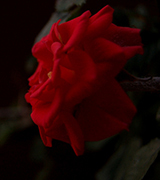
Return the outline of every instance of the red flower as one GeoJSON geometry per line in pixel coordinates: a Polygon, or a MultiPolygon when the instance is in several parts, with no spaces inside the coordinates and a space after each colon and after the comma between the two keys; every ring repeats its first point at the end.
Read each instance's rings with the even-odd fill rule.
{"type": "Polygon", "coordinates": [[[39,42],[35,44],[32,50],[33,56],[36,57],[39,63],[37,70],[29,79],[30,91],[25,95],[26,99],[32,106],[32,112],[31,116],[34,122],[38,125],[41,137],[46,146],[52,146],[52,139],[55,139],[70,143],[76,154],[81,155],[84,151],[84,141],[97,141],[116,134],[122,130],[127,129],[136,111],[134,106],[115,78],[115,77],[122,69],[128,60],[138,53],[142,54],[143,52],[140,35],[139,34],[140,29],[133,29],[126,27],[118,27],[112,23],[112,18],[113,10],[110,6],[106,6],[92,17],[90,11],[86,11],[80,16],[72,20],[59,25],[60,20],[52,26],[50,33],[39,42]]]}

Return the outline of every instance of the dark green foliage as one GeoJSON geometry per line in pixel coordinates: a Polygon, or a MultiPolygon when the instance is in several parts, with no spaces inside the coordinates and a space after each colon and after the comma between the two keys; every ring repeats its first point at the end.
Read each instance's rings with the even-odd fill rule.
{"type": "Polygon", "coordinates": [[[72,7],[72,6],[76,5],[80,6],[86,2],[86,0],[58,0],[56,3],[56,10],[59,11],[66,11],[72,7]]]}

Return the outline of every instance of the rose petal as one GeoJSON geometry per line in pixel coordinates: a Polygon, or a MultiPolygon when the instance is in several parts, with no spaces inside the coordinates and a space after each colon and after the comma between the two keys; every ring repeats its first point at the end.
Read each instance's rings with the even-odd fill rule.
{"type": "Polygon", "coordinates": [[[47,136],[52,138],[55,139],[68,143],[70,143],[70,139],[69,138],[68,133],[61,117],[61,113],[60,112],[59,116],[56,117],[48,128],[45,129],[45,133],[47,136]]]}
{"type": "Polygon", "coordinates": [[[87,99],[81,104],[79,109],[77,110],[76,117],[81,125],[83,131],[85,135],[85,140],[90,141],[95,141],[103,139],[115,134],[119,132],[124,129],[128,129],[129,124],[130,124],[132,119],[136,112],[136,110],[134,106],[131,101],[126,94],[122,89],[116,80],[112,79],[111,82],[106,84],[106,86],[91,97],[87,99]]]}
{"type": "Polygon", "coordinates": [[[45,129],[45,134],[48,136],[53,138],[54,139],[60,140],[67,143],[70,143],[72,147],[76,154],[77,155],[82,155],[84,151],[84,139],[83,134],[78,123],[76,119],[74,119],[74,118],[70,112],[62,111],[59,116],[59,117],[54,120],[52,124],[49,128],[45,129]]]}
{"type": "Polygon", "coordinates": [[[38,98],[38,97],[42,92],[43,94],[43,92],[46,87],[51,81],[48,77],[48,80],[46,81],[41,85],[40,84],[38,89],[37,87],[36,89],[33,93],[32,91],[31,97],[34,98],[38,98]]]}
{"type": "Polygon", "coordinates": [[[107,28],[109,27],[112,22],[113,16],[113,11],[114,11],[110,6],[106,6],[102,9],[96,14],[90,18],[90,24],[88,28],[86,37],[87,39],[91,39],[99,37],[101,37],[102,34],[106,33],[107,28]]]}
{"type": "Polygon", "coordinates": [[[81,50],[76,50],[72,51],[68,53],[68,57],[72,65],[73,69],[74,70],[78,80],[88,81],[92,81],[95,80],[97,73],[96,69],[96,65],[95,64],[91,58],[85,51],[81,50]]]}
{"type": "Polygon", "coordinates": [[[52,103],[42,102],[44,101],[39,101],[39,103],[37,103],[36,108],[34,108],[31,114],[31,116],[33,120],[35,123],[36,124],[43,127],[47,127],[46,128],[50,126],[50,123],[51,125],[54,119],[55,119],[59,112],[64,98],[64,92],[62,92],[62,89],[58,88],[60,89],[56,89],[54,94],[54,98],[52,99],[52,103]]]}
{"type": "Polygon", "coordinates": [[[124,46],[136,46],[138,45],[143,46],[141,42],[140,31],[140,29],[125,27],[120,27],[113,24],[110,25],[110,26],[103,35],[103,37],[109,40],[114,42],[119,45],[123,47],[124,46]]]}
{"type": "Polygon", "coordinates": [[[34,84],[38,84],[39,80],[39,75],[42,68],[42,64],[40,62],[36,70],[33,75],[29,78],[28,79],[30,87],[31,86],[36,85],[34,84]]]}
{"type": "Polygon", "coordinates": [[[128,126],[127,124],[123,122],[111,115],[106,111],[99,107],[95,105],[93,101],[85,100],[87,101],[82,104],[81,105],[79,110],[78,108],[78,111],[76,115],[76,118],[78,121],[84,134],[84,137],[85,141],[98,141],[107,138],[116,134],[125,129],[128,130],[128,126]]]}
{"type": "Polygon", "coordinates": [[[60,66],[61,76],[61,78],[65,80],[67,82],[72,85],[73,84],[74,84],[76,80],[75,71],[68,69],[62,66],[60,66]]]}
{"type": "MultiPolygon", "coordinates": [[[[76,25],[73,32],[72,33],[72,34],[69,39],[65,45],[63,49],[64,52],[68,51],[69,49],[75,46],[80,43],[81,40],[82,42],[82,38],[83,39],[88,27],[89,23],[89,16],[91,15],[90,11],[87,11],[81,15],[79,21],[76,25]]],[[[63,33],[65,33],[64,31],[63,33]]]]}
{"type": "Polygon", "coordinates": [[[58,30],[62,38],[63,43],[66,44],[67,42],[67,46],[65,47],[65,51],[66,50],[75,43],[77,42],[75,41],[79,42],[86,28],[88,20],[89,20],[89,16],[91,15],[90,11],[87,11],[82,14],[82,15],[67,22],[63,23],[58,26],[58,30]],[[84,28],[83,26],[84,24],[84,28]],[[76,36],[77,34],[77,38],[76,36]]]}
{"type": "Polygon", "coordinates": [[[68,133],[71,145],[77,156],[82,155],[84,152],[84,139],[83,134],[78,122],[77,121],[72,115],[71,113],[64,111],[63,113],[62,111],[61,118],[62,118],[66,128],[67,132],[68,133]]]}
{"type": "Polygon", "coordinates": [[[126,59],[130,59],[131,58],[137,54],[141,54],[142,55],[144,51],[143,50],[142,46],[125,46],[127,47],[122,47],[125,55],[126,59]]]}
{"type": "Polygon", "coordinates": [[[58,23],[54,23],[52,26],[47,39],[49,42],[53,42],[51,44],[54,42],[58,42],[59,40],[57,37],[56,33],[55,32],[55,26],[59,26],[58,25],[60,21],[60,20],[56,22],[58,23]]]}
{"type": "Polygon", "coordinates": [[[111,79],[109,83],[108,83],[101,89],[92,97],[92,100],[94,100],[97,106],[103,109],[109,113],[111,115],[123,122],[127,123],[127,124],[131,122],[132,119],[136,112],[136,108],[135,107],[130,99],[124,91],[120,85],[115,79],[111,79]]]}
{"type": "Polygon", "coordinates": [[[97,72],[96,67],[93,61],[84,51],[80,50],[76,50],[69,53],[68,52],[68,56],[75,72],[75,75],[77,79],[75,84],[73,84],[73,85],[67,94],[66,99],[66,103],[73,104],[71,105],[76,104],[81,102],[83,98],[84,98],[91,94],[94,90],[92,86],[95,81],[97,77],[97,72]],[[76,62],[75,60],[76,58],[76,62]]]}
{"type": "Polygon", "coordinates": [[[100,16],[106,15],[107,17],[108,13],[113,13],[114,9],[112,8],[108,5],[107,5],[104,7],[95,14],[96,15],[91,16],[90,21],[91,23],[95,21],[100,18],[102,17],[100,16]]]}
{"type": "Polygon", "coordinates": [[[126,62],[126,59],[122,48],[116,44],[112,42],[102,38],[97,38],[90,43],[86,43],[85,45],[85,49],[90,55],[96,64],[100,72],[105,72],[107,73],[108,78],[116,76],[124,66],[126,62]],[[102,70],[103,67],[103,71],[102,70]]]}
{"type": "Polygon", "coordinates": [[[60,65],[61,65],[66,68],[72,70],[73,70],[73,67],[69,59],[67,54],[63,54],[61,57],[60,65]]]}
{"type": "Polygon", "coordinates": [[[51,65],[52,67],[53,57],[53,56],[51,52],[47,49],[46,45],[43,41],[47,40],[46,39],[46,37],[45,37],[40,41],[38,42],[33,46],[32,51],[33,56],[43,63],[43,66],[48,69],[51,65]]]}
{"type": "Polygon", "coordinates": [[[52,147],[52,138],[49,137],[45,135],[45,131],[44,128],[39,126],[39,130],[41,138],[45,146],[52,147]]]}
{"type": "MultiPolygon", "coordinates": [[[[37,96],[33,97],[36,98],[41,101],[43,101],[47,103],[51,103],[54,98],[55,90],[54,88],[50,90],[49,91],[47,87],[46,89],[42,90],[44,91],[42,92],[37,96]]],[[[32,97],[34,96],[32,95],[31,95],[32,97]]]]}
{"type": "Polygon", "coordinates": [[[53,53],[54,59],[53,60],[61,58],[61,52],[62,44],[59,42],[54,42],[51,46],[51,50],[53,53]]]}

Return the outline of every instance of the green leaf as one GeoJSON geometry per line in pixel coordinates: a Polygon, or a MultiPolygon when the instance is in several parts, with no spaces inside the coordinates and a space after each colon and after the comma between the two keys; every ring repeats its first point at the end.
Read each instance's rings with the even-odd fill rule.
{"type": "Polygon", "coordinates": [[[109,160],[103,168],[98,172],[96,176],[97,180],[121,180],[125,174],[126,168],[130,162],[131,160],[131,158],[134,154],[139,148],[141,144],[141,139],[137,138],[130,138],[128,143],[124,142],[123,142],[113,155],[111,156],[109,160]]]}
{"type": "Polygon", "coordinates": [[[117,150],[112,156],[103,168],[98,172],[96,176],[97,180],[141,180],[145,175],[149,168],[156,158],[160,149],[160,141],[159,139],[155,139],[153,140],[148,144],[144,146],[140,147],[141,145],[141,139],[139,138],[129,138],[127,143],[122,143],[120,147],[117,150]]]}
{"type": "Polygon", "coordinates": [[[65,11],[72,7],[72,6],[76,5],[81,6],[84,2],[85,4],[85,0],[57,0],[56,3],[55,8],[56,6],[56,10],[62,12],[60,11],[65,11]]]}
{"type": "Polygon", "coordinates": [[[128,165],[132,163],[131,160],[132,162],[132,157],[134,156],[135,152],[137,152],[141,145],[141,139],[139,138],[131,138],[127,144],[126,142],[126,146],[123,153],[122,158],[120,162],[119,167],[118,167],[114,177],[113,179],[115,180],[119,180],[123,179],[124,175],[126,172],[128,165]]]}
{"type": "Polygon", "coordinates": [[[128,164],[126,173],[125,174],[123,180],[141,180],[144,176],[149,168],[156,158],[160,149],[160,140],[158,139],[154,139],[148,144],[140,148],[135,154],[132,158],[132,160],[130,164],[128,164]]]}

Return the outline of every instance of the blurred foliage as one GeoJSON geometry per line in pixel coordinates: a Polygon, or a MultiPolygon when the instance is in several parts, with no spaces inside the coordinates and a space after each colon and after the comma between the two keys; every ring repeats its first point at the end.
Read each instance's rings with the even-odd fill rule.
{"type": "Polygon", "coordinates": [[[97,180],[104,180],[108,179],[113,180],[122,180],[120,179],[127,180],[140,180],[143,178],[150,166],[153,162],[157,156],[160,149],[160,140],[156,139],[153,140],[148,144],[144,146],[140,147],[142,143],[140,138],[130,138],[128,142],[123,143],[113,155],[104,167],[98,172],[97,176],[97,180]]]}
{"type": "MultiPolygon", "coordinates": [[[[130,131],[121,133],[108,139],[97,142],[86,142],[86,153],[82,156],[76,157],[70,145],[53,139],[53,148],[48,148],[44,146],[40,138],[37,126],[33,124],[30,118],[31,107],[24,101],[24,91],[27,91],[27,84],[20,94],[18,100],[17,99],[8,107],[0,109],[0,153],[1,157],[0,168],[0,179],[5,180],[15,179],[20,180],[54,180],[133,180],[156,180],[160,179],[160,155],[158,154],[160,149],[160,124],[160,94],[148,92],[127,92],[136,106],[138,111],[130,127],[130,131]]],[[[160,21],[158,5],[156,1],[129,1],[124,0],[120,2],[116,0],[112,1],[96,0],[57,0],[55,4],[55,10],[48,21],[34,41],[37,41],[49,32],[51,25],[59,19],[63,22],[73,18],[79,15],[84,11],[88,9],[94,14],[105,5],[109,4],[115,9],[114,14],[113,21],[116,25],[123,26],[137,27],[142,29],[141,34],[144,47],[144,56],[137,55],[128,62],[125,68],[131,73],[139,77],[160,76],[160,21]]],[[[34,71],[37,65],[36,60],[31,56],[25,64],[26,76],[30,76],[34,71]]]]}
{"type": "Polygon", "coordinates": [[[84,2],[85,4],[85,0],[66,0],[68,1],[64,0],[59,0],[57,1],[55,6],[57,11],[66,11],[70,8],[75,5],[79,5],[80,7],[84,2]]]}

